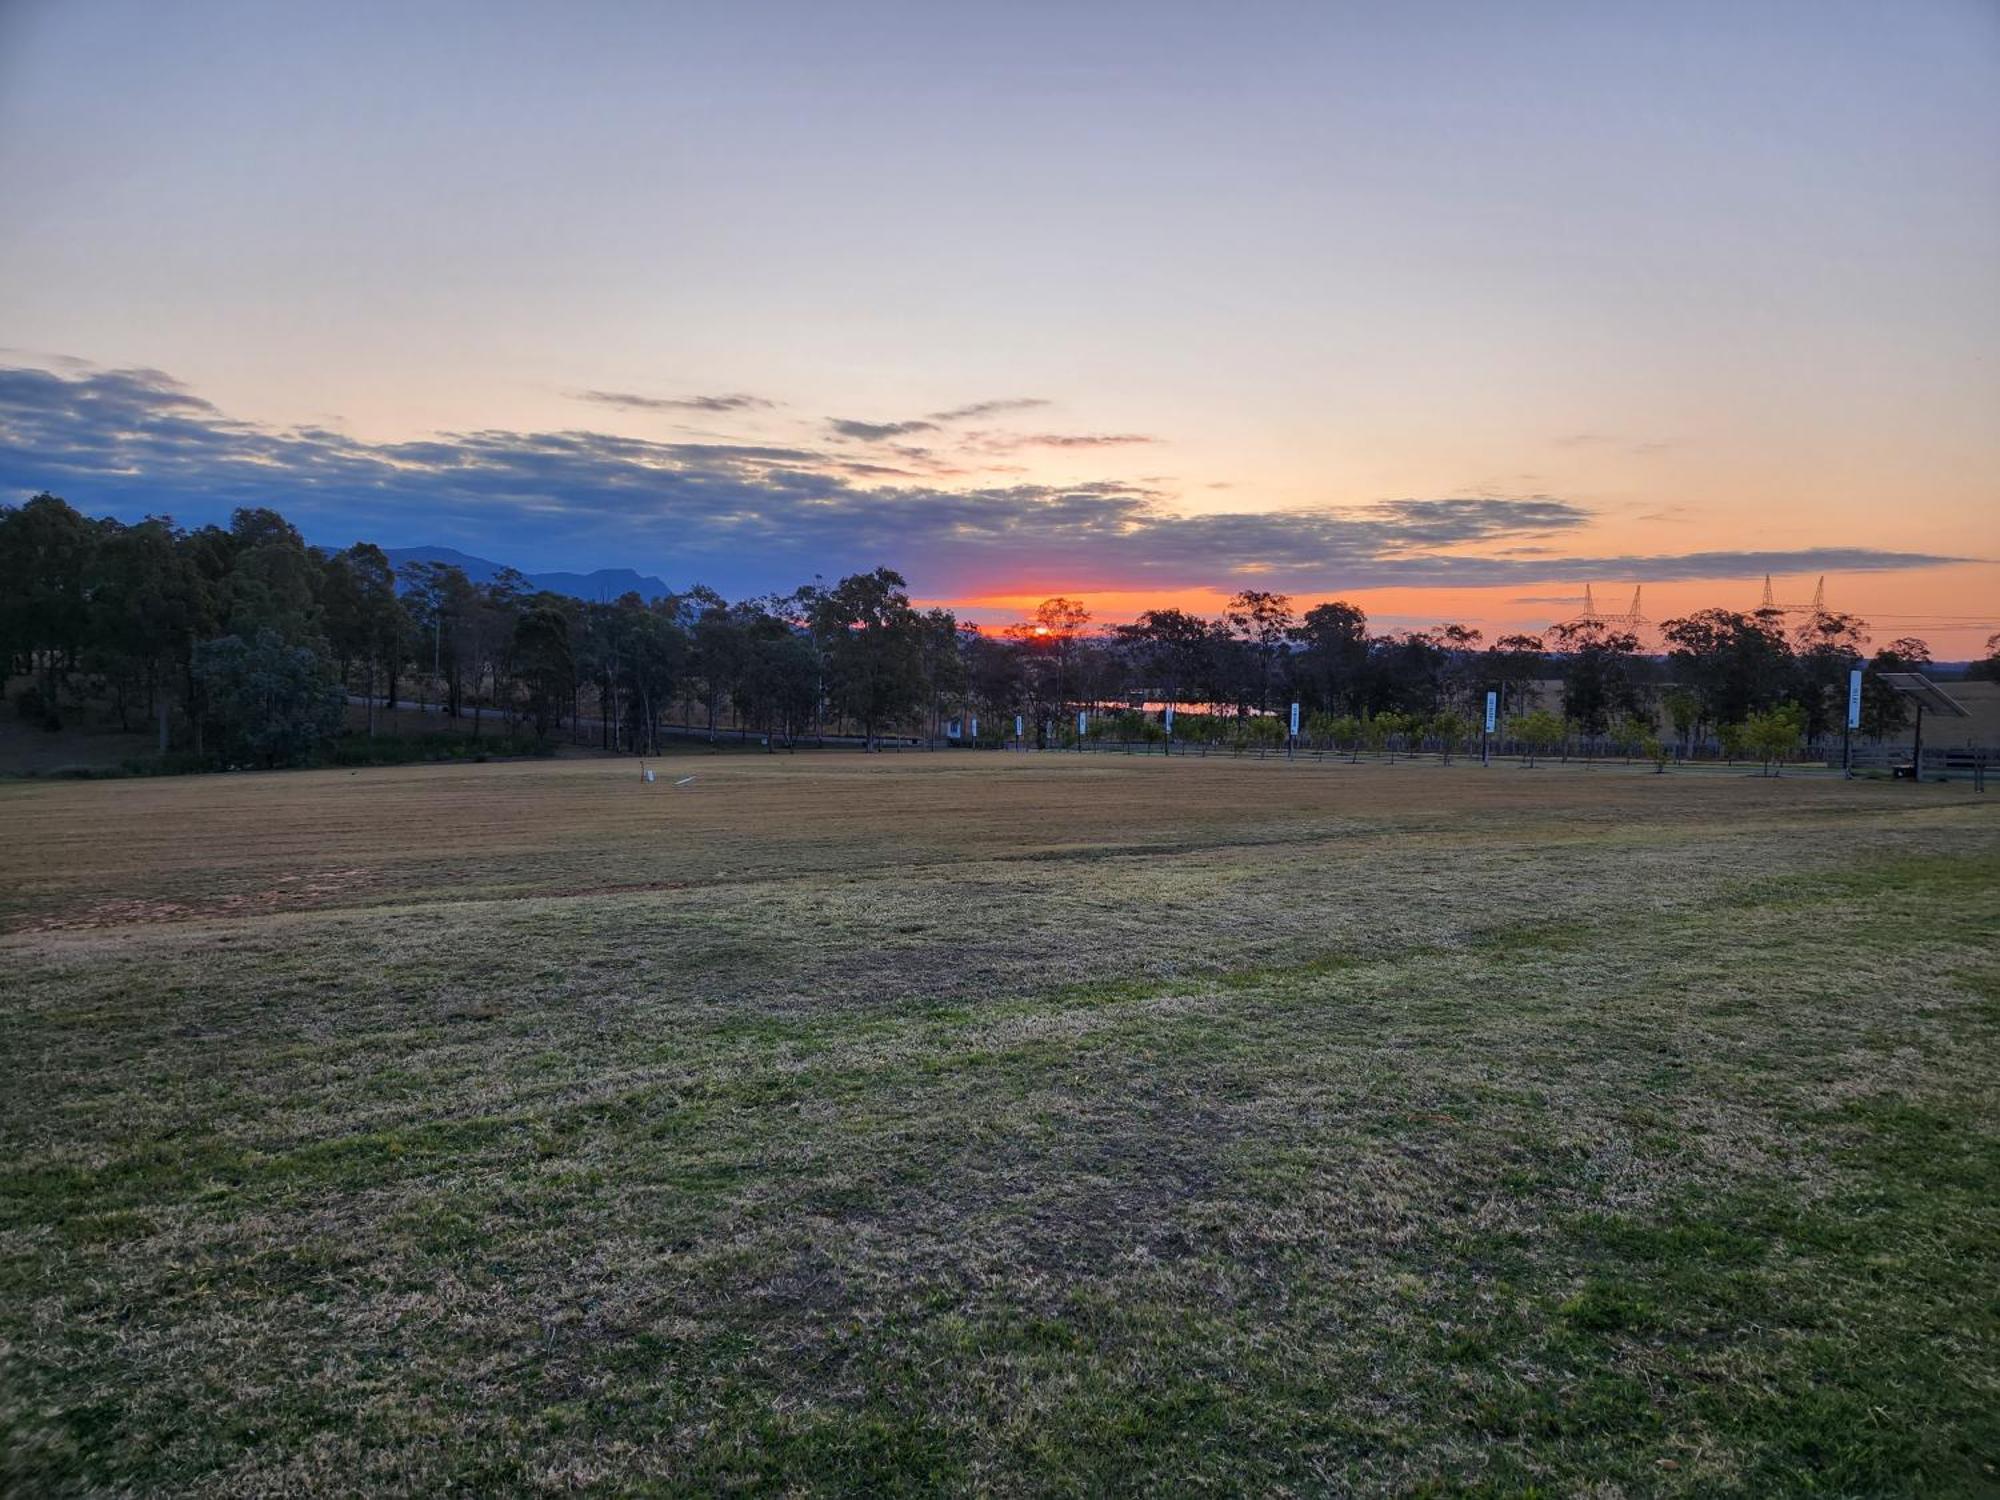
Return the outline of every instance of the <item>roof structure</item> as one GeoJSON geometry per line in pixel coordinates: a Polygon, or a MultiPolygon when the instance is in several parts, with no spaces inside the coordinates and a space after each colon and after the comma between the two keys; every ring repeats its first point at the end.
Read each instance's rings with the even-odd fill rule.
{"type": "Polygon", "coordinates": [[[1971,716],[1966,709],[1921,673],[1915,672],[1892,671],[1877,674],[1880,681],[1902,696],[1910,699],[1930,713],[1962,718],[1971,716]]]}

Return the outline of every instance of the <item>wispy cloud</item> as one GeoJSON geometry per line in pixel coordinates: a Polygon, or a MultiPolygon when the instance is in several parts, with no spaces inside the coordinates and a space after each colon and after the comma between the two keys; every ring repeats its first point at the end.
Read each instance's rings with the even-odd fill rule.
{"type": "Polygon", "coordinates": [[[939,423],[930,420],[916,419],[878,423],[873,423],[857,419],[829,418],[827,426],[839,437],[863,441],[881,441],[913,434],[938,430],[939,423]]]}
{"type": "Polygon", "coordinates": [[[948,423],[1046,407],[1052,403],[1042,398],[1001,398],[974,403],[927,414],[929,420],[938,423],[948,423]]]}
{"type": "Polygon", "coordinates": [[[667,398],[624,392],[587,390],[573,393],[574,399],[615,408],[656,412],[686,411],[718,414],[773,407],[775,403],[768,399],[748,394],[698,395],[689,397],[667,398]]]}
{"type": "Polygon", "coordinates": [[[1658,555],[1496,555],[1554,539],[1581,539],[1593,512],[1558,496],[1412,496],[1369,504],[1187,516],[1167,507],[1170,497],[1141,481],[1107,479],[1067,486],[1028,483],[955,489],[891,463],[857,462],[838,445],[655,441],[595,432],[485,430],[375,444],[323,427],[276,428],[232,419],[160,371],[0,368],[0,498],[15,499],[48,487],[91,513],[170,513],[191,524],[224,517],[235,505],[275,504],[323,542],[367,536],[390,545],[444,541],[507,558],[533,554],[547,565],[593,567],[612,559],[637,561],[681,584],[699,580],[749,593],[890,561],[930,593],[972,593],[1041,582],[1073,588],[1231,587],[1246,581],[1313,595],[1366,587],[1685,579],[1917,568],[1966,559],[1861,547],[1658,555]]]}
{"type": "Polygon", "coordinates": [[[1030,447],[1069,449],[1112,448],[1156,444],[1161,440],[1145,434],[1122,433],[1091,434],[1031,433],[1027,434],[993,436],[984,440],[984,446],[1000,450],[1030,447]]]}
{"type": "Polygon", "coordinates": [[[947,426],[971,420],[1042,408],[1052,404],[1041,398],[1018,397],[990,399],[928,413],[921,417],[877,422],[851,418],[828,418],[827,426],[837,437],[857,441],[879,442],[926,432],[937,432],[947,426]]]}

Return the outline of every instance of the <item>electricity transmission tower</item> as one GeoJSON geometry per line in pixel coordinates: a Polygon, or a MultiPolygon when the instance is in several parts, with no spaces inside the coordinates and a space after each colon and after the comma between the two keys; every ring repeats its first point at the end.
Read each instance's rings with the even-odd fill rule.
{"type": "Polygon", "coordinates": [[[1598,626],[1636,633],[1639,629],[1651,623],[1642,610],[1642,586],[1636,586],[1629,606],[1624,612],[1601,612],[1595,602],[1593,585],[1586,584],[1581,611],[1567,620],[1559,622],[1552,628],[1598,626]]]}
{"type": "Polygon", "coordinates": [[[1824,574],[1819,577],[1811,600],[1809,604],[1778,603],[1775,597],[1771,575],[1766,573],[1759,613],[1799,614],[1811,617],[1817,617],[1826,613],[1824,598],[1824,574]]]}
{"type": "Polygon", "coordinates": [[[1635,633],[1639,628],[1653,623],[1642,613],[1642,585],[1635,586],[1630,605],[1624,613],[1604,617],[1607,623],[1635,633]]]}

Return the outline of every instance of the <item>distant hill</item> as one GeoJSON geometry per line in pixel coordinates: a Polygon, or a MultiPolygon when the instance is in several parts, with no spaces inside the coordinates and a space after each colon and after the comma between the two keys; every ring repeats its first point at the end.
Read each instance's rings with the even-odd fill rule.
{"type": "MultiPolygon", "coordinates": [[[[605,568],[586,573],[564,572],[523,572],[535,588],[587,600],[612,600],[634,591],[649,601],[672,592],[661,579],[626,568],[605,568]]],[[[393,567],[400,570],[412,563],[433,562],[459,567],[473,583],[489,583],[505,565],[441,545],[384,549],[393,567]]]]}

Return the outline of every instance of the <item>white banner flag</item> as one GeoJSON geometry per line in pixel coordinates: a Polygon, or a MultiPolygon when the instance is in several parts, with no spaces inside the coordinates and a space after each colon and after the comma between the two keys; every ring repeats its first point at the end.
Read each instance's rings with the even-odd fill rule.
{"type": "Polygon", "coordinates": [[[1860,724],[1863,672],[1862,668],[1856,667],[1850,673],[1847,720],[1847,727],[1851,729],[1858,728],[1860,724]]]}
{"type": "Polygon", "coordinates": [[[1494,733],[1496,726],[1497,700],[1497,691],[1487,691],[1485,701],[1485,732],[1489,734],[1494,733]]]}

